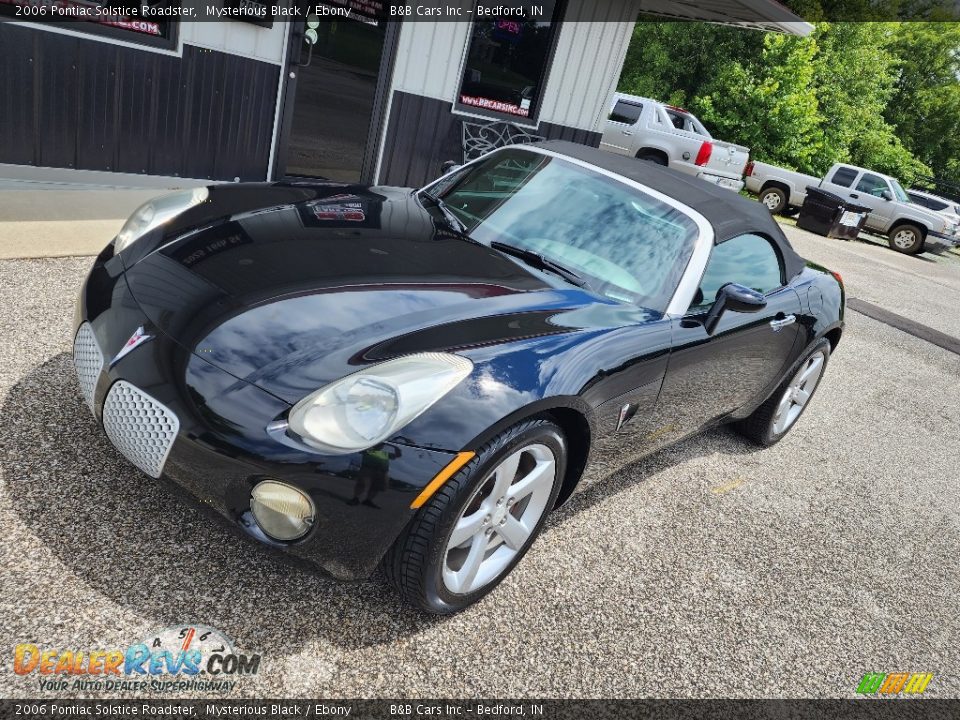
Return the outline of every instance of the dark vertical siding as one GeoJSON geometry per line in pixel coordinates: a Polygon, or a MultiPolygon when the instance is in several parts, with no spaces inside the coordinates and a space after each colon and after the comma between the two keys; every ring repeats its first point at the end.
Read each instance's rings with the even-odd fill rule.
{"type": "Polygon", "coordinates": [[[462,155],[460,144],[460,122],[451,113],[452,104],[446,102],[397,91],[393,97],[380,176],[382,182],[393,185],[418,186],[427,179],[438,176],[442,162],[452,159],[459,161],[462,155]]]}
{"type": "MultiPolygon", "coordinates": [[[[379,178],[381,184],[417,187],[438,176],[442,162],[449,160],[461,161],[463,155],[461,121],[478,122],[474,119],[452,114],[452,103],[399,91],[394,91],[379,178]]],[[[599,146],[601,135],[595,132],[543,122],[534,133],[550,139],[563,139],[595,147],[599,146]]]]}
{"type": "Polygon", "coordinates": [[[182,58],[0,22],[0,145],[0,163],[228,180],[263,180],[267,175],[279,70],[276,65],[186,45],[182,58]]]}
{"type": "Polygon", "coordinates": [[[34,109],[39,103],[39,99],[34,94],[38,85],[36,78],[43,72],[32,56],[26,43],[18,40],[0,51],[3,59],[0,63],[0,117],[2,121],[0,136],[0,144],[7,148],[8,161],[21,164],[32,163],[34,159],[33,149],[39,129],[33,122],[34,109]]]}
{"type": "Polygon", "coordinates": [[[39,55],[34,51],[34,56],[40,64],[42,82],[33,90],[40,96],[40,114],[33,120],[40,127],[39,144],[35,149],[36,165],[54,167],[59,166],[72,168],[76,167],[78,128],[76,120],[78,103],[76,39],[58,35],[58,42],[50,44],[45,53],[39,55]]]}

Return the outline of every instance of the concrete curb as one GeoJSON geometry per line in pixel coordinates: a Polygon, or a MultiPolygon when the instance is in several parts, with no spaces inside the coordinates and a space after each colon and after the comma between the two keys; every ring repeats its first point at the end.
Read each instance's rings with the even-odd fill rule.
{"type": "Polygon", "coordinates": [[[20,185],[12,189],[0,189],[0,259],[35,258],[96,255],[115,236],[131,213],[142,204],[152,198],[170,192],[166,187],[161,189],[84,187],[34,189],[20,185]]]}

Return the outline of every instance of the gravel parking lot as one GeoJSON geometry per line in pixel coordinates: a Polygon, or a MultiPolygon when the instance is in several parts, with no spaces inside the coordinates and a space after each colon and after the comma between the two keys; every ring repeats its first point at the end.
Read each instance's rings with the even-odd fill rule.
{"type": "MultiPolygon", "coordinates": [[[[90,258],[0,261],[0,579],[0,695],[64,697],[39,691],[36,677],[12,673],[13,646],[22,642],[63,649],[126,647],[162,627],[197,622],[221,629],[242,649],[263,656],[259,675],[241,680],[230,696],[635,697],[851,697],[863,672],[933,672],[927,696],[960,697],[960,573],[957,562],[960,551],[960,357],[854,312],[816,400],[790,436],[777,447],[759,452],[723,428],[605,476],[558,511],[520,568],[490,597],[457,617],[428,619],[400,604],[380,581],[346,585],[265,551],[128,465],[98,431],[77,390],[69,354],[71,306],[90,258]]],[[[796,242],[801,251],[845,274],[854,296],[886,282],[872,302],[892,302],[899,287],[907,294],[926,263],[876,247],[810,238],[796,242]]],[[[956,336],[960,295],[960,264],[938,263],[936,311],[927,321],[956,336]]],[[[903,311],[923,315],[918,297],[903,311]]]]}

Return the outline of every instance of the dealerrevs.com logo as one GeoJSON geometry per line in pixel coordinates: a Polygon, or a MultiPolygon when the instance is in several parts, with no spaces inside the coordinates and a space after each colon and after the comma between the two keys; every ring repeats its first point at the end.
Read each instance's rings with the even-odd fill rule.
{"type": "Polygon", "coordinates": [[[43,649],[32,643],[18,644],[14,651],[14,672],[19,676],[38,676],[40,691],[168,692],[173,691],[228,692],[234,689],[240,677],[254,675],[259,671],[261,655],[237,653],[231,640],[217,629],[199,625],[186,625],[166,628],[124,648],[102,649],[43,649]]]}

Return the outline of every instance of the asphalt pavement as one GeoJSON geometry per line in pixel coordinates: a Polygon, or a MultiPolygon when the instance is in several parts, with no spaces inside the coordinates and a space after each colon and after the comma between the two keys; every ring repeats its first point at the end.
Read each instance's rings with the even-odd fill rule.
{"type": "Polygon", "coordinates": [[[881,307],[960,339],[960,256],[954,251],[925,252],[915,257],[892,251],[884,240],[864,233],[858,241],[846,241],[822,237],[785,223],[782,227],[799,253],[808,259],[841,272],[849,295],[881,307]]]}
{"type": "MultiPolygon", "coordinates": [[[[956,559],[960,553],[960,357],[853,311],[812,406],[787,438],[773,449],[757,450],[726,429],[716,430],[608,475],[556,513],[526,559],[498,590],[476,606],[452,618],[430,619],[401,604],[379,579],[349,585],[271,554],[128,465],[102,436],[78,393],[70,357],[72,304],[91,258],[0,261],[0,568],[0,695],[62,697],[72,693],[40,692],[37,677],[12,673],[13,647],[21,642],[62,649],[124,648],[163,627],[200,623],[221,629],[243,651],[263,656],[258,675],[241,679],[229,696],[380,697],[852,697],[863,672],[934,672],[926,696],[960,697],[960,573],[956,559]]],[[[851,294],[886,305],[957,336],[960,264],[939,263],[932,277],[924,260],[903,258],[884,248],[810,238],[796,242],[802,252],[844,274],[851,294]]]]}

